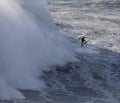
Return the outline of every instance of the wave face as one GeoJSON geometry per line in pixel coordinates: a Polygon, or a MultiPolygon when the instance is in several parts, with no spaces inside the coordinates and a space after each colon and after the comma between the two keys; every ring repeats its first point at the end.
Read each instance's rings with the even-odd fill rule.
{"type": "Polygon", "coordinates": [[[78,57],[80,62],[76,63],[68,64],[67,66],[63,67],[58,67],[51,73],[47,73],[46,80],[49,85],[47,86],[52,87],[48,97],[54,101],[50,103],[120,103],[120,5],[119,7],[120,0],[47,0],[49,5],[49,7],[52,12],[52,14],[56,23],[62,31],[70,32],[75,34],[76,37],[85,36],[86,36],[88,40],[89,40],[87,45],[81,48],[78,49],[79,53],[78,57]],[[58,88],[58,92],[54,89],[58,88]]]}
{"type": "Polygon", "coordinates": [[[0,100],[22,99],[26,98],[24,96],[18,89],[33,90],[42,90],[45,88],[45,84],[43,80],[41,79],[37,79],[42,76],[42,71],[49,70],[49,66],[55,65],[60,64],[58,65],[62,65],[68,62],[76,60],[74,56],[74,51],[73,44],[69,41],[69,37],[64,34],[59,32],[57,28],[54,24],[51,18],[47,9],[46,2],[43,0],[1,0],[0,3],[0,100]]]}

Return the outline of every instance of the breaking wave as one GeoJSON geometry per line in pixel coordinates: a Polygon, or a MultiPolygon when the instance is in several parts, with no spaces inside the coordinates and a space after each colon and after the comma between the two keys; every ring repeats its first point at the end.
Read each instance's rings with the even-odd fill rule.
{"type": "Polygon", "coordinates": [[[56,26],[54,24],[52,19],[51,18],[47,9],[46,2],[45,0],[1,0],[0,3],[0,100],[22,99],[26,98],[24,96],[18,89],[33,90],[37,90],[41,91],[45,88],[45,84],[44,82],[40,77],[42,76],[42,72],[46,70],[49,70],[49,66],[55,65],[60,64],[58,65],[62,65],[68,62],[76,60],[75,56],[74,45],[74,44],[70,42],[69,37],[64,34],[65,33],[60,33],[56,26]]]}

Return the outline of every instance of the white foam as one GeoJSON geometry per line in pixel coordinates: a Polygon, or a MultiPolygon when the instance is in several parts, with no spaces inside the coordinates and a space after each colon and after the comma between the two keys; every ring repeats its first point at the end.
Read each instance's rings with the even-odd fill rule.
{"type": "Polygon", "coordinates": [[[38,77],[42,75],[42,71],[50,69],[49,68],[49,66],[57,64],[62,65],[66,63],[67,62],[76,60],[74,56],[74,51],[73,44],[69,41],[67,36],[66,35],[59,32],[53,22],[47,10],[47,8],[45,0],[1,0],[0,3],[0,99],[3,100],[18,99],[22,99],[26,98],[17,90],[20,89],[41,90],[45,87],[44,81],[38,79],[38,77]]]}

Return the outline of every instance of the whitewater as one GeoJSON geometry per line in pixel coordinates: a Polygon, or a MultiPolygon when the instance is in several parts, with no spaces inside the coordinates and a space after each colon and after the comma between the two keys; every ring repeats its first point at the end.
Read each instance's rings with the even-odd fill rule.
{"type": "Polygon", "coordinates": [[[0,70],[0,103],[120,103],[120,1],[118,0],[45,0],[6,0],[2,1],[2,0],[0,2],[0,70]],[[88,42],[85,46],[81,47],[79,38],[86,35],[88,42]]]}
{"type": "Polygon", "coordinates": [[[49,14],[46,6],[46,2],[43,0],[35,0],[37,1],[31,0],[2,0],[4,1],[0,1],[0,58],[0,99],[2,100],[21,99],[25,99],[24,95],[17,89],[34,90],[36,90],[41,91],[44,87],[45,89],[45,84],[43,80],[42,79],[38,79],[41,75],[42,77],[42,72],[46,70],[49,70],[49,66],[54,65],[62,65],[66,63],[67,62],[76,60],[75,59],[73,45],[68,39],[70,38],[65,35],[65,34],[59,32],[58,30],[54,24],[49,14]]]}

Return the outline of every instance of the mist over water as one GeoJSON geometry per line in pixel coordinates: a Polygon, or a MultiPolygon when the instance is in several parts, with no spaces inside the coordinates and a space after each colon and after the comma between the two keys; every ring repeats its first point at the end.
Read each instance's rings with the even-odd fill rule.
{"type": "Polygon", "coordinates": [[[49,70],[49,66],[58,64],[61,65],[65,64],[67,62],[76,60],[75,59],[74,54],[73,47],[72,43],[69,41],[67,36],[59,32],[57,28],[54,24],[47,10],[46,2],[43,0],[35,0],[37,1],[31,0],[2,0],[4,1],[0,1],[0,99],[2,100],[21,99],[25,99],[24,95],[19,92],[18,89],[34,90],[38,90],[41,91],[44,87],[45,89],[45,84],[43,80],[37,79],[42,75],[42,71],[49,70]]]}

